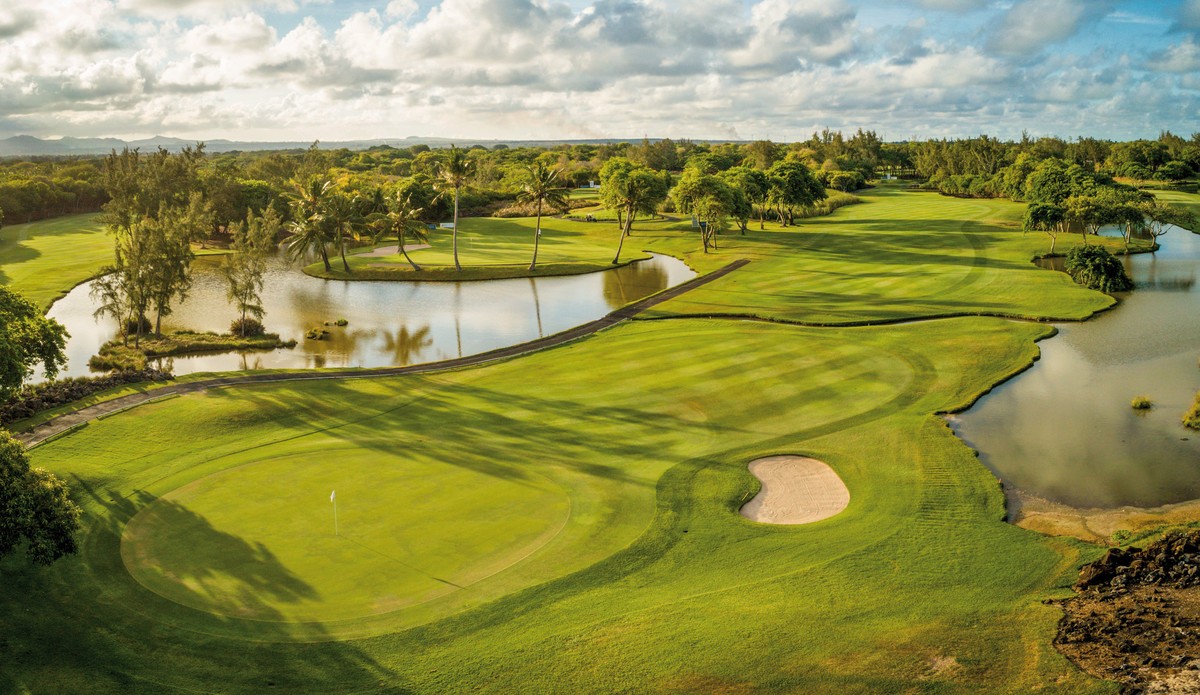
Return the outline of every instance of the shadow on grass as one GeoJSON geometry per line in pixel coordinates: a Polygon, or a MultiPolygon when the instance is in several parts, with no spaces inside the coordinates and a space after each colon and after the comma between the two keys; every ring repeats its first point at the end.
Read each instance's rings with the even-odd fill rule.
{"type": "MultiPolygon", "coordinates": [[[[223,692],[344,692],[348,690],[393,693],[411,692],[396,674],[351,642],[334,641],[320,625],[279,622],[230,618],[188,608],[148,591],[129,576],[120,557],[120,534],[126,523],[156,498],[138,490],[126,496],[76,478],[73,486],[86,512],[80,556],[64,559],[51,568],[32,568],[7,560],[0,564],[0,610],[6,618],[0,636],[5,665],[0,670],[0,691],[42,693],[75,692],[106,693],[160,692],[211,686],[223,692]]],[[[215,530],[198,516],[174,504],[164,521],[185,525],[196,537],[178,551],[185,556],[197,544],[216,543],[218,551],[232,553],[212,568],[183,563],[197,578],[220,572],[243,583],[240,600],[262,600],[263,596],[298,598],[313,592],[259,547],[215,530]]]]}

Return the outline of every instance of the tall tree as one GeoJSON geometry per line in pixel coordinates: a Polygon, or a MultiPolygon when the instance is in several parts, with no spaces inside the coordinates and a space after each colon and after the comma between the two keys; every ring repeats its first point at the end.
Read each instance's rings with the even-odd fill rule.
{"type": "Polygon", "coordinates": [[[1066,213],[1062,206],[1043,203],[1031,203],[1027,208],[1023,227],[1027,231],[1040,231],[1046,233],[1051,239],[1050,255],[1054,253],[1057,237],[1063,230],[1066,220],[1066,213]]]}
{"type": "Polygon", "coordinates": [[[638,214],[653,215],[667,196],[668,188],[665,179],[655,172],[643,166],[630,163],[622,158],[612,158],[601,171],[601,198],[609,207],[617,210],[624,214],[624,226],[621,233],[617,251],[612,263],[618,265],[625,238],[631,234],[633,222],[638,214]]]}
{"type": "Polygon", "coordinates": [[[37,306],[12,289],[0,284],[0,401],[17,391],[27,377],[31,375],[35,366],[40,364],[47,377],[52,378],[66,365],[65,346],[68,335],[64,327],[53,319],[44,317],[37,306]]]}
{"type": "Polygon", "coordinates": [[[149,304],[155,311],[155,334],[161,337],[161,325],[162,317],[171,313],[174,300],[184,301],[191,287],[190,264],[193,259],[187,226],[172,214],[166,214],[161,221],[147,220],[142,224],[141,229],[146,247],[146,263],[149,304]]]}
{"type": "Polygon", "coordinates": [[[415,271],[421,271],[420,266],[414,262],[408,254],[406,247],[408,238],[411,237],[421,243],[427,243],[426,226],[421,220],[422,208],[414,206],[411,193],[406,194],[398,192],[386,200],[387,207],[384,212],[373,214],[368,223],[377,232],[376,240],[389,236],[395,236],[398,243],[398,250],[415,271]]]}
{"type": "Polygon", "coordinates": [[[223,260],[222,271],[227,283],[227,297],[237,305],[240,318],[233,323],[234,331],[244,338],[250,329],[262,324],[253,325],[247,320],[251,317],[259,322],[266,314],[261,302],[261,298],[268,256],[282,225],[278,213],[268,206],[260,217],[249,211],[245,223],[235,223],[232,228],[232,253],[223,260]]]}
{"type": "Polygon", "coordinates": [[[721,173],[721,178],[739,192],[745,203],[751,209],[744,217],[740,214],[734,214],[744,235],[749,217],[757,209],[759,214],[760,230],[765,228],[765,210],[770,190],[770,181],[765,171],[745,166],[738,166],[721,173]]]}
{"type": "Polygon", "coordinates": [[[808,168],[801,162],[791,158],[777,163],[768,171],[770,186],[769,200],[775,206],[781,223],[785,225],[794,224],[796,209],[810,207],[827,196],[824,188],[808,168]]]}
{"type": "Polygon", "coordinates": [[[357,197],[340,191],[336,191],[327,197],[322,208],[322,213],[329,228],[338,247],[344,270],[348,275],[351,271],[346,258],[346,246],[348,241],[358,241],[361,237],[361,232],[365,224],[366,220],[362,212],[362,201],[357,197]]]}
{"type": "Polygon", "coordinates": [[[544,206],[557,210],[566,209],[570,190],[557,184],[561,169],[550,169],[542,162],[538,161],[526,168],[521,192],[518,196],[518,200],[524,203],[536,203],[536,217],[533,255],[528,270],[533,271],[536,265],[541,233],[541,220],[544,206]]]}
{"type": "Polygon", "coordinates": [[[474,163],[468,156],[466,151],[453,145],[441,161],[437,170],[439,186],[443,193],[452,192],[454,199],[454,206],[452,232],[452,243],[454,263],[457,271],[461,271],[461,265],[459,261],[457,237],[459,214],[459,199],[462,188],[466,186],[474,170],[474,163]]]}
{"type": "Polygon", "coordinates": [[[292,189],[288,195],[292,221],[286,226],[290,236],[285,240],[289,257],[293,260],[301,259],[313,252],[319,253],[326,272],[332,271],[328,255],[328,248],[331,238],[324,213],[325,203],[334,189],[331,181],[313,178],[304,183],[292,181],[292,189]]]}
{"type": "Polygon", "coordinates": [[[10,555],[23,543],[27,557],[32,564],[48,565],[60,558],[78,551],[75,537],[80,525],[81,509],[71,501],[66,486],[62,481],[43,469],[31,467],[24,446],[0,428],[0,558],[10,555]]]}

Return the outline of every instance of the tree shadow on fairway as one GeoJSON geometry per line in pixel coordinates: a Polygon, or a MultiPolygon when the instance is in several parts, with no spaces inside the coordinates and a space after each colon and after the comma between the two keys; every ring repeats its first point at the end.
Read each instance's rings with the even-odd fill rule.
{"type": "Polygon", "coordinates": [[[217,529],[203,516],[174,501],[136,491],[137,501],[145,506],[126,527],[122,549],[133,573],[151,588],[185,604],[226,615],[243,615],[261,620],[282,620],[284,616],[272,605],[320,600],[320,594],[281,563],[267,547],[217,529]]]}
{"type": "MultiPolygon", "coordinates": [[[[406,693],[411,691],[398,676],[353,642],[338,641],[321,625],[239,619],[190,608],[149,591],[128,574],[120,556],[121,534],[127,522],[157,499],[151,494],[135,490],[128,494],[92,485],[76,476],[72,487],[86,513],[80,555],[61,561],[49,569],[1,565],[0,610],[5,617],[0,644],[8,644],[0,674],[0,691],[42,693],[75,692],[106,693],[148,693],[214,687],[222,692],[359,692],[406,693]]],[[[254,563],[270,565],[271,560],[249,544],[243,544],[244,557],[254,563]]],[[[250,584],[269,580],[271,572],[258,567],[250,584]]],[[[172,511],[170,521],[198,523],[172,511]]],[[[301,590],[292,581],[282,590],[292,595],[301,590]]]]}
{"type": "Polygon", "coordinates": [[[540,472],[547,463],[588,475],[638,485],[652,484],[629,475],[627,463],[665,455],[682,440],[700,435],[734,433],[740,430],[710,422],[699,422],[639,407],[595,406],[580,400],[531,396],[461,383],[439,383],[410,376],[402,383],[418,388],[400,392],[402,403],[381,403],[378,396],[361,391],[348,379],[290,385],[288,394],[260,389],[223,390],[221,397],[251,400],[256,411],[287,409],[288,415],[306,418],[316,412],[304,408],[306,403],[315,399],[338,404],[337,419],[321,417],[307,421],[321,434],[347,440],[357,447],[435,460],[506,480],[542,484],[540,472]],[[295,388],[319,388],[320,396],[296,398],[295,388]]]}

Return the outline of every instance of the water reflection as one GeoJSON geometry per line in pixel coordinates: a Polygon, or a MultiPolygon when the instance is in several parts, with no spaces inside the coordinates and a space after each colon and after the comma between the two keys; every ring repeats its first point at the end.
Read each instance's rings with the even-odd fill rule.
{"type": "MultiPolygon", "coordinates": [[[[206,371],[404,365],[472,354],[549,335],[602,316],[613,309],[695,276],[679,259],[656,255],[652,259],[617,269],[585,275],[456,283],[325,281],[305,276],[280,257],[273,258],[265,280],[264,303],[267,329],[299,342],[295,349],[176,357],[162,362],[179,374],[206,371]],[[329,332],[326,340],[305,340],[305,332],[318,325],[329,332]],[[348,319],[345,328],[332,325],[339,318],[348,319]]],[[[226,299],[219,258],[197,258],[191,295],[164,322],[164,330],[227,331],[236,313],[226,299]]],[[[55,304],[47,314],[63,323],[71,335],[67,348],[69,362],[64,376],[87,375],[87,359],[117,333],[114,321],[94,319],[89,283],[84,283],[55,304]]]]}
{"type": "Polygon", "coordinates": [[[1126,257],[1125,264],[1139,289],[1121,296],[1121,305],[1085,323],[1058,325],[1060,335],[1041,344],[1042,355],[1038,365],[984,398],[955,422],[956,432],[981,453],[981,459],[1006,482],[1027,493],[1079,507],[1154,506],[1200,498],[1200,435],[1183,428],[1179,421],[1200,385],[1197,357],[1200,353],[1200,294],[1194,283],[1200,264],[1200,236],[1176,228],[1160,239],[1159,252],[1126,257]],[[1131,398],[1145,393],[1156,403],[1154,409],[1140,415],[1130,407],[1131,398]]]}

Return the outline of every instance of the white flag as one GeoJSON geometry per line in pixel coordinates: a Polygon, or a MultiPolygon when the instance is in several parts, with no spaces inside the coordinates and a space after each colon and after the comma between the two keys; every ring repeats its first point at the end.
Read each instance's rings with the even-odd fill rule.
{"type": "Polygon", "coordinates": [[[331,502],[335,502],[336,498],[336,491],[332,491],[331,493],[330,500],[331,502]]]}

